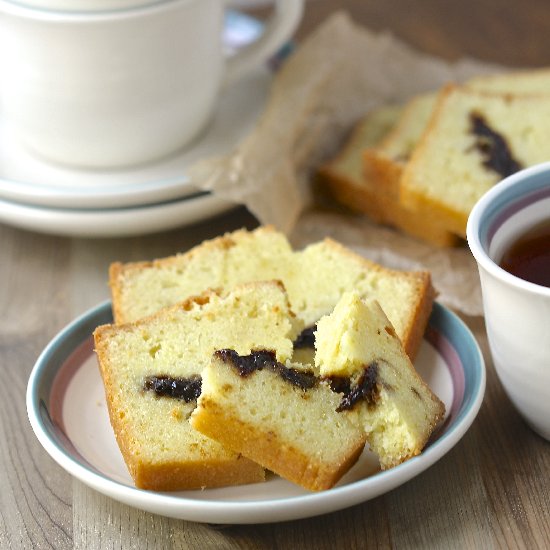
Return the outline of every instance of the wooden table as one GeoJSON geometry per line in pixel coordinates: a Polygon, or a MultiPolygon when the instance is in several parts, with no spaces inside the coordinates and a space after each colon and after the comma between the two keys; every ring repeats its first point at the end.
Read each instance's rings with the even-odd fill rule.
{"type": "MultiPolygon", "coordinates": [[[[504,395],[491,363],[482,318],[464,318],[480,342],[487,364],[487,392],[480,413],[468,433],[446,456],[426,472],[392,492],[355,507],[321,517],[279,524],[239,526],[218,530],[207,525],[169,519],[132,509],[100,494],[73,479],[53,461],[36,440],[27,419],[24,396],[29,373],[39,353],[55,333],[85,309],[109,297],[105,276],[110,262],[153,258],[188,249],[203,240],[242,226],[255,227],[256,221],[244,209],[176,231],[150,236],[108,240],[76,239],[45,236],[0,225],[0,367],[2,371],[0,428],[0,548],[320,548],[332,549],[368,548],[550,548],[550,445],[527,428],[504,395]]],[[[389,29],[419,49],[451,59],[469,55],[509,65],[550,65],[550,8],[545,0],[443,2],[439,0],[410,1],[402,0],[311,0],[298,36],[304,36],[337,7],[345,8],[370,29],[389,29]]]]}

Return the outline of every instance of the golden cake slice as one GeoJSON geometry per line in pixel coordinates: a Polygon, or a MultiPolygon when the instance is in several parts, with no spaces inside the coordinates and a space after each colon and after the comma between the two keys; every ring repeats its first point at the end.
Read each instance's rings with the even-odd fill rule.
{"type": "Polygon", "coordinates": [[[271,227],[261,227],[253,231],[239,230],[201,244],[185,253],[150,262],[114,263],[110,269],[110,282],[116,323],[133,321],[209,288],[231,288],[243,282],[274,279],[281,280],[286,288],[292,309],[296,315],[312,333],[315,324],[320,317],[331,312],[345,290],[354,289],[363,296],[370,296],[378,300],[391,320],[408,353],[413,358],[420,344],[435,296],[428,271],[402,271],[389,269],[366,259],[331,239],[311,244],[302,250],[294,251],[285,236],[271,227]]]}
{"type": "Polygon", "coordinates": [[[474,205],[495,183],[523,168],[548,160],[550,156],[550,126],[547,122],[550,116],[550,94],[540,95],[521,95],[489,93],[471,90],[466,87],[449,86],[441,92],[435,110],[428,126],[405,168],[401,181],[401,200],[407,207],[432,218],[452,232],[460,236],[465,237],[467,219],[474,205]]]}
{"type": "Polygon", "coordinates": [[[197,432],[188,422],[201,390],[201,371],[208,365],[215,350],[230,347],[245,355],[259,348],[273,350],[278,360],[285,361],[293,353],[293,341],[302,327],[290,311],[287,296],[279,282],[257,282],[236,287],[229,293],[210,291],[131,324],[101,326],[94,331],[95,347],[104,384],[110,419],[122,454],[137,487],[161,491],[212,487],[255,482],[265,479],[263,467],[197,432]]]}
{"type": "Polygon", "coordinates": [[[363,301],[355,291],[344,294],[332,313],[318,321],[316,335],[315,367],[288,361],[282,364],[270,351],[258,349],[244,356],[231,349],[218,350],[202,374],[203,384],[202,391],[190,422],[197,430],[291,481],[311,490],[320,490],[332,487],[355,462],[366,440],[378,456],[383,470],[392,467],[420,453],[444,414],[444,406],[416,372],[392,326],[376,301],[363,301]]]}
{"type": "MultiPolygon", "coordinates": [[[[374,222],[396,228],[416,238],[438,246],[454,246],[460,241],[457,237],[433,223],[425,216],[420,216],[402,205],[399,196],[399,182],[404,164],[404,160],[401,156],[395,157],[383,147],[386,142],[385,136],[389,133],[393,134],[394,130],[390,131],[402,111],[401,107],[390,106],[372,110],[357,124],[337,157],[321,166],[319,170],[320,180],[338,201],[353,210],[367,215],[374,222]],[[369,169],[365,168],[370,159],[369,169]]],[[[405,119],[416,118],[416,114],[412,114],[405,119]]]]}
{"type": "Polygon", "coordinates": [[[425,130],[433,112],[437,99],[437,91],[416,96],[410,99],[404,106],[398,119],[385,136],[377,143],[365,148],[363,152],[363,168],[365,177],[378,182],[381,188],[386,189],[398,202],[400,179],[404,168],[418,142],[425,130]]]}
{"type": "MultiPolygon", "coordinates": [[[[378,144],[370,144],[364,151],[364,168],[366,177],[380,183],[384,182],[386,187],[399,194],[399,181],[403,170],[426,129],[436,106],[439,90],[413,97],[405,105],[395,123],[380,140],[378,144]]],[[[462,86],[472,91],[519,95],[542,95],[550,93],[550,68],[538,69],[508,72],[477,76],[466,81],[462,86]]]]}
{"type": "Polygon", "coordinates": [[[420,453],[444,414],[444,406],[418,374],[403,348],[390,322],[376,301],[372,300],[364,301],[355,292],[345,293],[331,315],[322,318],[317,324],[315,362],[321,377],[330,380],[333,390],[342,393],[338,410],[347,411],[364,430],[371,450],[378,455],[383,470],[392,467],[420,453]]]}
{"type": "Polygon", "coordinates": [[[345,415],[337,412],[339,397],[306,366],[294,363],[281,364],[270,351],[257,350],[250,355],[242,356],[233,350],[225,349],[216,352],[211,363],[203,372],[203,390],[191,418],[192,425],[201,432],[285,478],[310,490],[323,490],[332,487],[355,462],[361,453],[365,443],[365,432],[345,415]]]}

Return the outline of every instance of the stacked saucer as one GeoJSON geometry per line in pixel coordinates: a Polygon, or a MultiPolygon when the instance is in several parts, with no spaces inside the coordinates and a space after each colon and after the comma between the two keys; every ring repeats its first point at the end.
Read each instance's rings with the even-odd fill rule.
{"type": "MultiPolygon", "coordinates": [[[[199,189],[187,177],[187,170],[197,161],[226,154],[250,132],[263,109],[272,77],[268,68],[260,68],[223,91],[218,107],[208,127],[193,143],[179,153],[151,164],[109,171],[87,170],[52,164],[33,156],[16,141],[0,115],[0,223],[40,232],[66,236],[91,237],[107,237],[137,235],[176,228],[190,224],[233,208],[234,204],[199,189]]],[[[261,30],[261,23],[239,12],[230,12],[226,20],[225,44],[228,50],[235,49],[254,39],[261,30]]]]}

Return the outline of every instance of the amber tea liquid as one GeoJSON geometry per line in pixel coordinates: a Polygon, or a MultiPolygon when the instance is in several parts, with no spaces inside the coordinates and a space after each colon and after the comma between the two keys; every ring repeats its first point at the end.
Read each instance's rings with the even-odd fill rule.
{"type": "Polygon", "coordinates": [[[550,287],[550,219],[537,224],[522,235],[506,250],[499,264],[504,269],[510,273],[526,281],[540,285],[550,287]]]}

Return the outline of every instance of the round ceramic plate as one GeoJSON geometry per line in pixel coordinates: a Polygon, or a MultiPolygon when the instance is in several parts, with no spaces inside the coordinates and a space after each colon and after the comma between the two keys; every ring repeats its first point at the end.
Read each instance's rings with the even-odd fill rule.
{"type": "MultiPolygon", "coordinates": [[[[73,168],[49,163],[28,153],[13,137],[0,112],[0,198],[28,205],[56,208],[90,209],[124,207],[157,203],[189,196],[198,192],[186,176],[187,168],[200,159],[226,154],[250,132],[263,109],[272,79],[272,73],[268,67],[261,67],[221,91],[219,104],[209,126],[190,146],[178,153],[154,163],[126,169],[98,171],[73,168]]],[[[262,29],[262,24],[255,19],[231,10],[225,17],[224,46],[229,55],[256,38],[262,29]]]]}
{"type": "Polygon", "coordinates": [[[462,437],[476,416],[482,401],[485,387],[485,370],[482,355],[472,334],[457,316],[439,304],[435,305],[415,366],[425,380],[446,405],[447,412],[444,422],[422,454],[390,470],[379,471],[376,458],[368,451],[364,452],[354,467],[330,490],[313,494],[273,474],[263,483],[217,489],[164,493],[141,490],[134,487],[116,443],[109,421],[102,383],[93,350],[92,332],[97,325],[112,322],[110,302],[106,302],[89,311],[72,323],[53,339],[38,359],[30,377],[27,393],[27,407],[31,424],[39,440],[49,454],[72,475],[96,490],[126,504],[161,515],[194,521],[223,524],[241,524],[283,521],[309,517],[342,509],[366,501],[395,488],[427,469],[450,450],[462,437]]]}

